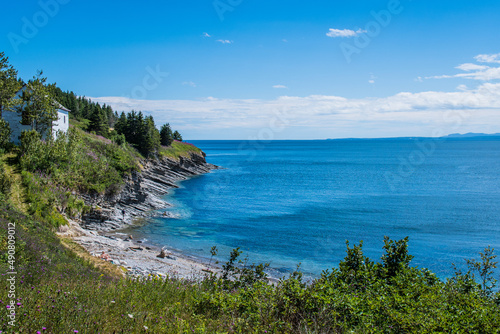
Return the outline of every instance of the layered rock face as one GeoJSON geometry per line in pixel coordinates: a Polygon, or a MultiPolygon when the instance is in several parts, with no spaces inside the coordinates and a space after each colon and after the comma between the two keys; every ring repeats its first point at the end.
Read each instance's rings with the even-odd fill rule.
{"type": "Polygon", "coordinates": [[[204,153],[199,154],[191,154],[189,158],[182,157],[178,160],[166,158],[159,160],[149,160],[144,163],[144,169],[140,172],[133,172],[125,181],[124,186],[112,195],[86,195],[82,196],[87,205],[93,208],[90,212],[83,216],[81,225],[86,229],[105,232],[125,227],[134,223],[138,219],[150,216],[152,211],[168,207],[170,204],[161,199],[172,188],[178,188],[176,182],[208,172],[218,167],[206,162],[204,153]]]}

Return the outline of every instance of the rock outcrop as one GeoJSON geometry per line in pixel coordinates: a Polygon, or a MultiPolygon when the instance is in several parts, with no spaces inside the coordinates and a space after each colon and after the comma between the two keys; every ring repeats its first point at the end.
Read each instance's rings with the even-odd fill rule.
{"type": "Polygon", "coordinates": [[[105,232],[125,227],[134,223],[137,219],[149,217],[152,211],[167,207],[171,205],[160,198],[168,193],[169,189],[178,187],[177,182],[191,177],[209,172],[218,167],[206,162],[204,153],[196,154],[192,153],[189,158],[182,157],[178,160],[167,158],[159,160],[148,160],[144,162],[144,169],[140,172],[134,172],[126,178],[125,183],[120,189],[113,194],[99,195],[81,195],[88,206],[92,207],[91,211],[83,216],[81,225],[86,229],[105,232]]]}

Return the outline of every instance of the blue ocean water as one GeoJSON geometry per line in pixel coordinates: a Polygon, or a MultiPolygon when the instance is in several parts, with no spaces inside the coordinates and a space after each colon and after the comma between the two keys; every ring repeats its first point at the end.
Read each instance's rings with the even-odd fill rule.
{"type": "Polygon", "coordinates": [[[325,269],[335,267],[345,255],[345,240],[356,243],[363,239],[365,254],[374,259],[380,259],[384,235],[397,239],[408,236],[410,253],[415,256],[412,265],[429,268],[443,278],[453,275],[452,262],[463,268],[465,258],[478,258],[478,253],[489,245],[500,251],[500,138],[485,140],[455,140],[405,139],[299,141],[246,142],[242,141],[198,141],[192,142],[207,153],[207,161],[225,168],[182,182],[181,187],[167,196],[167,200],[175,205],[168,210],[178,215],[178,219],[155,218],[134,232],[158,245],[168,245],[187,254],[204,258],[210,258],[210,248],[215,245],[219,250],[219,259],[226,259],[231,248],[240,247],[253,263],[269,262],[274,269],[284,273],[293,270],[300,262],[303,272],[318,275],[325,269]]]}

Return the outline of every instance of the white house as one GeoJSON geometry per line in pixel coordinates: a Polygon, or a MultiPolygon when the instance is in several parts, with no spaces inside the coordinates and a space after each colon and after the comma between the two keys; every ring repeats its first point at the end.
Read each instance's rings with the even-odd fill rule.
{"type": "MultiPolygon", "coordinates": [[[[30,125],[21,125],[22,116],[18,112],[14,111],[6,110],[2,110],[2,118],[9,123],[12,132],[11,137],[11,142],[17,145],[20,144],[21,132],[27,130],[32,130],[30,125]]],[[[58,131],[67,132],[69,128],[69,114],[70,110],[66,108],[56,101],[54,101],[57,107],[58,120],[53,122],[52,127],[52,131],[56,136],[58,131]]],[[[16,94],[16,98],[20,98],[22,91],[27,87],[25,86],[16,94]]],[[[47,134],[41,134],[44,136],[47,134]]]]}

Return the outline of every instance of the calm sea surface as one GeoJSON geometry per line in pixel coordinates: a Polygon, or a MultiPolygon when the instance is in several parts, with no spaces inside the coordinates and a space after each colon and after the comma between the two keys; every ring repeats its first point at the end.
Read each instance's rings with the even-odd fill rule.
{"type": "Polygon", "coordinates": [[[210,258],[210,248],[215,245],[219,250],[219,259],[226,259],[231,248],[240,247],[253,263],[270,262],[277,274],[293,270],[299,262],[304,272],[317,275],[324,269],[335,267],[345,255],[345,240],[356,243],[363,239],[365,254],[376,260],[382,255],[383,236],[387,235],[394,239],[410,236],[410,253],[415,256],[413,265],[429,268],[441,277],[453,275],[452,263],[463,265],[464,259],[476,257],[488,244],[500,251],[500,138],[487,140],[415,140],[411,139],[249,142],[239,141],[200,141],[192,142],[207,153],[207,161],[226,168],[181,183],[181,188],[167,196],[167,200],[175,205],[168,210],[177,215],[177,219],[156,218],[133,232],[157,245],[167,245],[190,255],[205,258],[210,258]]]}

